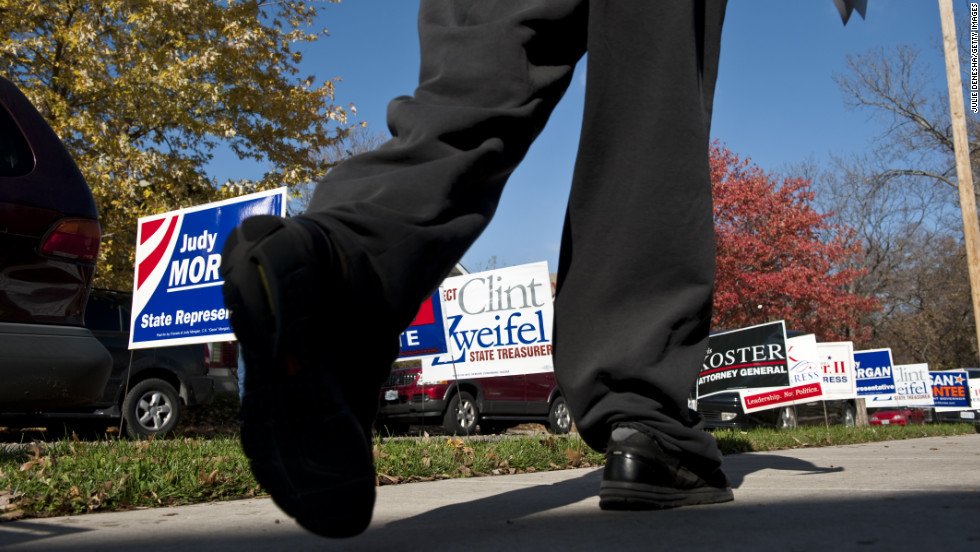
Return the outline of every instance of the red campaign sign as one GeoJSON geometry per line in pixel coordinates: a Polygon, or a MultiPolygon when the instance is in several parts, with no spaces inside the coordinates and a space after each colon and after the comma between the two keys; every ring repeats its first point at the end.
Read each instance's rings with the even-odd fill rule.
{"type": "Polygon", "coordinates": [[[416,316],[413,320],[410,326],[416,326],[420,325],[433,324],[435,320],[432,300],[428,300],[423,302],[416,316]]]}
{"type": "Polygon", "coordinates": [[[822,394],[821,384],[818,382],[790,388],[776,390],[750,395],[745,395],[743,399],[745,410],[756,409],[765,405],[780,404],[815,397],[820,397],[822,394]]]}
{"type": "Polygon", "coordinates": [[[427,300],[423,302],[415,318],[409,326],[400,336],[400,343],[399,358],[403,360],[416,357],[442,354],[448,351],[439,292],[437,291],[427,300]]]}

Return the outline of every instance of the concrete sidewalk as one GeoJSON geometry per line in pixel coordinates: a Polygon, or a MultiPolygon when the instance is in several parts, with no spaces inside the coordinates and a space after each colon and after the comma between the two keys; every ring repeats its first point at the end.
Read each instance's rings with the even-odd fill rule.
{"type": "Polygon", "coordinates": [[[735,490],[736,502],[656,512],[626,513],[599,511],[597,493],[602,470],[586,469],[380,487],[374,520],[368,531],[359,537],[337,541],[318,538],[302,530],[267,498],[191,506],[13,522],[0,525],[0,551],[64,550],[69,551],[136,550],[143,552],[205,550],[212,552],[255,550],[457,550],[461,551],[704,550],[713,552],[746,550],[883,551],[980,551],[980,434],[727,456],[725,467],[735,490]]]}

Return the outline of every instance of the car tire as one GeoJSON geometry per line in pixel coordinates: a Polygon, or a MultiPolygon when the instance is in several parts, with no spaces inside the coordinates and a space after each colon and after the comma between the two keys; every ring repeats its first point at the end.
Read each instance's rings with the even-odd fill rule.
{"type": "Polygon", "coordinates": [[[477,424],[479,419],[479,413],[478,408],[474,399],[469,393],[460,391],[449,402],[444,418],[443,425],[445,430],[450,434],[463,435],[472,435],[476,433],[477,424]]]}
{"type": "Polygon", "coordinates": [[[137,383],[127,394],[123,403],[123,417],[126,430],[131,437],[142,438],[151,436],[162,437],[172,432],[178,424],[182,409],[181,401],[177,392],[171,384],[161,379],[151,378],[137,383]]]}
{"type": "Polygon", "coordinates": [[[560,396],[555,398],[550,407],[548,422],[550,431],[555,434],[566,434],[571,431],[572,423],[572,419],[565,400],[563,397],[560,396]]]}
{"type": "Polygon", "coordinates": [[[795,408],[791,406],[780,408],[777,419],[777,429],[783,430],[796,428],[798,424],[795,408]]]}
{"type": "Polygon", "coordinates": [[[856,427],[856,417],[855,410],[849,406],[845,406],[843,410],[842,415],[841,422],[843,426],[848,427],[856,427]]]}

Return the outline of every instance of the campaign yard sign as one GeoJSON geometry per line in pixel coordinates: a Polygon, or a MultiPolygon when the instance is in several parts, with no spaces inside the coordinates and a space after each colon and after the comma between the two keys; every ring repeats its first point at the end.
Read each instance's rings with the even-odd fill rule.
{"type": "Polygon", "coordinates": [[[824,394],[822,382],[822,371],[819,360],[816,337],[812,334],[807,334],[786,339],[790,386],[794,392],[793,403],[811,402],[823,398],[824,394]]]}
{"type": "Polygon", "coordinates": [[[972,407],[976,409],[980,407],[980,379],[974,378],[970,378],[968,381],[968,387],[972,407]]]}
{"type": "Polygon", "coordinates": [[[783,320],[754,326],[747,328],[716,333],[709,336],[707,352],[697,382],[697,396],[702,397],[724,391],[744,389],[759,389],[785,387],[789,386],[789,376],[786,352],[785,326],[783,320]]]}
{"type": "Polygon", "coordinates": [[[896,391],[891,350],[888,348],[863,351],[858,351],[854,353],[857,393],[859,397],[867,397],[875,395],[893,395],[896,391]]]}
{"type": "Polygon", "coordinates": [[[400,336],[399,360],[404,360],[423,356],[443,354],[448,352],[442,306],[439,290],[421,305],[419,311],[410,325],[400,336]]]}
{"type": "Polygon", "coordinates": [[[440,289],[449,349],[447,353],[423,358],[423,376],[426,381],[439,381],[465,377],[511,376],[553,371],[552,351],[553,337],[552,329],[553,305],[547,263],[543,262],[447,278],[440,289]]]}
{"type": "Polygon", "coordinates": [[[740,391],[741,404],[744,411],[749,412],[780,407],[786,405],[811,402],[823,397],[822,380],[822,370],[819,363],[816,338],[811,333],[786,339],[786,353],[788,362],[789,386],[787,387],[740,391]]]}
{"type": "Polygon", "coordinates": [[[900,406],[933,406],[934,402],[931,387],[928,364],[898,365],[893,366],[893,377],[895,381],[895,393],[891,395],[872,395],[865,405],[869,408],[884,408],[900,406]]]}
{"type": "Polygon", "coordinates": [[[133,301],[129,345],[131,349],[210,342],[234,339],[221,293],[222,278],[220,272],[222,247],[230,232],[246,218],[261,214],[285,216],[286,188],[281,188],[233,199],[141,218],[138,222],[133,301]]]}
{"type": "Polygon", "coordinates": [[[855,382],[853,342],[833,342],[817,343],[817,352],[822,375],[821,381],[825,400],[839,400],[854,399],[857,395],[855,382]]]}
{"type": "Polygon", "coordinates": [[[929,372],[933,401],[936,411],[947,411],[971,409],[971,400],[969,374],[964,370],[954,370],[952,371],[945,371],[929,372]]]}

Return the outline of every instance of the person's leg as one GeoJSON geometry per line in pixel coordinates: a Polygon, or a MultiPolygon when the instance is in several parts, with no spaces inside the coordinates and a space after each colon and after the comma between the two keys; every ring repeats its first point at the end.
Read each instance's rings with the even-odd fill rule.
{"type": "Polygon", "coordinates": [[[687,402],[705,355],[712,302],[714,263],[711,185],[709,175],[709,126],[725,1],[627,2],[593,1],[590,7],[588,68],[585,119],[564,231],[557,285],[555,337],[556,374],[580,433],[591,447],[604,451],[615,427],[632,428],[655,438],[659,446],[704,474],[716,470],[722,461],[713,437],[701,429],[687,402]]]}
{"type": "Polygon", "coordinates": [[[431,294],[488,224],[506,181],[544,125],[569,84],[575,65],[584,53],[588,6],[584,0],[493,1],[489,0],[434,0],[421,3],[419,20],[421,55],[420,84],[412,97],[399,97],[389,105],[388,122],[393,138],[377,150],[349,160],[332,170],[317,188],[306,216],[322,225],[349,257],[353,273],[368,272],[379,275],[384,299],[401,326],[408,325],[422,300],[431,294]]]}
{"type": "Polygon", "coordinates": [[[394,138],[380,149],[352,159],[333,169],[318,187],[307,213],[297,218],[255,217],[246,220],[228,239],[223,254],[224,294],[247,367],[243,405],[242,443],[256,477],[287,513],[308,529],[324,536],[350,536],[366,529],[374,503],[374,477],[369,444],[370,429],[378,404],[379,388],[397,352],[397,336],[490,220],[505,181],[541,129],[569,83],[575,63],[584,52],[587,10],[581,0],[463,1],[423,0],[419,19],[422,68],[415,96],[396,99],[389,108],[389,122],[394,138]]]}

